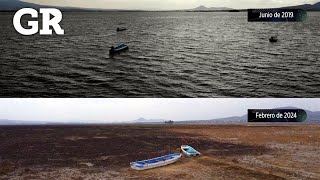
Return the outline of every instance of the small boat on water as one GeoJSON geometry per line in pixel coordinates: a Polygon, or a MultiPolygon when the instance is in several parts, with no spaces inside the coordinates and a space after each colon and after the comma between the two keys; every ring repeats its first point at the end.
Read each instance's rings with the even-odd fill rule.
{"type": "Polygon", "coordinates": [[[115,53],[120,53],[122,51],[129,49],[129,46],[123,43],[121,44],[116,45],[118,46],[112,46],[110,50],[109,49],[109,54],[112,55],[117,54],[115,53]]]}
{"type": "Polygon", "coordinates": [[[200,152],[196,151],[193,147],[186,145],[182,145],[181,148],[182,152],[187,156],[189,157],[194,156],[200,156],[201,154],[200,152]]]}
{"type": "Polygon", "coordinates": [[[268,40],[273,43],[278,41],[278,40],[277,36],[273,36],[268,40]]]}
{"type": "Polygon", "coordinates": [[[182,156],[181,154],[177,153],[175,154],[170,154],[168,155],[155,158],[141,161],[131,162],[130,165],[132,169],[139,170],[145,170],[159,167],[171,164],[179,160],[182,156]]]}
{"type": "Polygon", "coordinates": [[[128,28],[117,28],[117,32],[124,31],[128,30],[126,29],[128,28]]]}

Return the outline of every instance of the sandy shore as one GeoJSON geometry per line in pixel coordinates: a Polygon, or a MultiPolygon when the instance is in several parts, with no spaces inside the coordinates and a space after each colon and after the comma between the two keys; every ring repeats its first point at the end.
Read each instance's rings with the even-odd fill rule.
{"type": "Polygon", "coordinates": [[[154,179],[292,179],[320,179],[320,125],[282,126],[244,126],[186,125],[136,125],[134,126],[36,126],[0,127],[0,179],[129,179],[139,179],[143,178],[154,179]],[[144,171],[134,171],[129,166],[129,162],[146,159],[166,154],[179,152],[179,146],[183,144],[192,145],[204,155],[196,159],[184,157],[174,164],[161,168],[144,171]]]}

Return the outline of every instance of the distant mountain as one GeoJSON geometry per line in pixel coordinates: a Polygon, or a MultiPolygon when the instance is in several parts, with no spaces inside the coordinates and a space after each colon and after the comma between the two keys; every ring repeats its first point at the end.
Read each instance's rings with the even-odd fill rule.
{"type": "Polygon", "coordinates": [[[294,6],[283,7],[283,8],[290,9],[302,9],[310,11],[320,11],[320,2],[314,4],[313,5],[311,4],[306,4],[294,6]]]}
{"type": "MultiPolygon", "coordinates": [[[[247,123],[247,115],[242,115],[244,116],[234,116],[222,118],[213,119],[205,120],[196,120],[176,121],[172,121],[176,124],[242,124],[247,123]]],[[[84,122],[73,121],[61,123],[51,122],[29,121],[12,120],[0,119],[0,125],[54,125],[81,124],[96,124],[94,123],[90,123],[90,121],[82,121],[84,122]]],[[[140,118],[132,121],[124,122],[126,124],[164,124],[164,123],[169,121],[170,120],[160,119],[150,119],[140,118]]],[[[320,111],[314,111],[304,110],[306,111],[308,116],[306,122],[307,123],[320,123],[320,111]]],[[[293,107],[281,107],[277,108],[273,108],[276,109],[299,109],[301,108],[293,107]]],[[[98,124],[109,124],[107,123],[95,123],[98,124]]]]}
{"type": "MultiPolygon", "coordinates": [[[[43,5],[32,3],[24,2],[20,0],[0,0],[0,11],[13,11],[28,7],[36,9],[44,7],[52,7],[54,6],[43,5]]],[[[236,10],[231,8],[225,7],[207,7],[202,5],[193,9],[182,10],[185,11],[234,11],[236,10]]],[[[285,8],[290,9],[290,8],[297,9],[304,9],[310,11],[320,11],[320,2],[313,4],[306,4],[294,6],[283,7],[281,8],[285,8]]],[[[109,9],[102,9],[98,8],[96,9],[79,8],[75,7],[54,7],[66,11],[71,10],[71,11],[75,10],[80,11],[129,11],[131,10],[109,9]]],[[[135,11],[137,10],[133,10],[131,11],[135,11]]]]}
{"type": "MultiPolygon", "coordinates": [[[[222,118],[207,120],[199,120],[187,121],[175,122],[178,123],[187,124],[191,123],[204,124],[238,124],[247,123],[248,116],[246,115],[242,115],[244,116],[234,116],[230,117],[222,118]]],[[[306,122],[307,123],[320,123],[320,111],[315,111],[315,112],[307,110],[304,111],[306,111],[308,116],[306,122]]],[[[301,108],[293,107],[281,107],[277,108],[274,109],[299,109],[301,108]]]]}
{"type": "MultiPolygon", "coordinates": [[[[221,118],[205,120],[194,120],[178,121],[174,121],[175,124],[240,124],[247,123],[248,116],[246,115],[242,115],[244,116],[236,116],[221,118]]],[[[306,122],[307,123],[320,123],[320,111],[315,111],[315,112],[307,110],[304,111],[306,111],[308,116],[306,122]]],[[[159,119],[151,119],[139,118],[139,119],[132,121],[129,123],[133,123],[152,124],[159,124],[169,120],[159,119]]],[[[293,107],[281,107],[277,108],[273,108],[276,109],[299,109],[301,108],[293,107]]]]}
{"type": "Polygon", "coordinates": [[[168,120],[160,119],[151,119],[139,118],[139,119],[129,122],[132,123],[144,123],[148,124],[149,123],[163,123],[168,120]]]}
{"type": "MultiPolygon", "coordinates": [[[[309,11],[320,11],[320,2],[313,4],[307,4],[292,6],[282,7],[280,8],[289,9],[303,9],[309,11]]],[[[202,5],[198,7],[193,9],[189,9],[186,11],[236,11],[236,9],[234,9],[226,7],[211,7],[209,8],[205,6],[202,5]]],[[[243,10],[245,9],[241,10],[239,11],[245,11],[243,10]]]]}
{"type": "Polygon", "coordinates": [[[0,119],[0,125],[42,125],[47,124],[46,122],[30,121],[26,121],[14,120],[10,120],[0,119]]]}
{"type": "MultiPolygon", "coordinates": [[[[305,121],[310,122],[319,122],[320,124],[320,111],[315,111],[315,112],[307,110],[305,110],[308,116],[307,120],[305,121]]],[[[286,107],[276,108],[277,109],[300,109],[296,107],[292,107],[288,106],[290,107],[286,107]]]]}
{"type": "Polygon", "coordinates": [[[209,7],[209,8],[202,5],[198,7],[193,9],[189,9],[188,11],[226,11],[233,10],[235,9],[224,7],[209,7]]]}
{"type": "Polygon", "coordinates": [[[247,121],[247,115],[243,115],[245,116],[234,116],[230,117],[222,118],[207,120],[199,120],[183,121],[176,122],[176,123],[181,124],[239,124],[246,123],[247,121]]]}
{"type": "Polygon", "coordinates": [[[42,7],[41,5],[30,3],[25,2],[18,0],[0,0],[0,10],[5,11],[16,10],[27,7],[34,8],[38,8],[42,7]]]}
{"type": "MultiPolygon", "coordinates": [[[[61,10],[67,11],[69,10],[71,11],[76,10],[83,11],[88,10],[83,8],[69,7],[59,7],[46,5],[42,5],[33,3],[24,2],[20,0],[0,0],[0,11],[15,11],[24,8],[31,8],[35,9],[44,8],[57,8],[61,10]]],[[[96,9],[91,9],[94,10],[96,9]]]]}

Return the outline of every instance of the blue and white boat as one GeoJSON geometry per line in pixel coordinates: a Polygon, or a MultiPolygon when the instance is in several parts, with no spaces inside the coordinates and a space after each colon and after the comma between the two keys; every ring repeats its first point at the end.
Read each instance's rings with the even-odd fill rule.
{"type": "Polygon", "coordinates": [[[202,154],[196,150],[192,147],[187,145],[182,145],[181,148],[182,152],[187,156],[190,157],[195,156],[199,156],[202,154]]]}
{"type": "Polygon", "coordinates": [[[173,163],[179,160],[182,156],[182,155],[178,153],[176,154],[170,154],[168,155],[155,158],[141,161],[131,162],[130,165],[132,169],[139,170],[145,170],[159,167],[168,165],[173,163]]]}

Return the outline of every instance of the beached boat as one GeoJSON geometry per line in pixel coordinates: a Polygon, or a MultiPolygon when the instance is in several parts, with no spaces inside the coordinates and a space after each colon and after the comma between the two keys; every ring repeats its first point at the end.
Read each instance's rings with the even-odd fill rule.
{"type": "Polygon", "coordinates": [[[200,156],[201,154],[200,152],[196,151],[193,147],[186,145],[182,145],[181,148],[182,152],[187,156],[189,157],[194,156],[200,156]]]}
{"type": "Polygon", "coordinates": [[[114,47],[113,45],[109,51],[109,54],[112,55],[117,53],[121,53],[119,52],[129,49],[129,46],[125,44],[120,44],[114,47]]]}
{"type": "Polygon", "coordinates": [[[171,164],[177,161],[181,158],[182,155],[178,153],[176,154],[170,154],[168,155],[155,158],[141,161],[131,162],[130,165],[132,169],[139,170],[143,170],[155,168],[171,164]]]}

